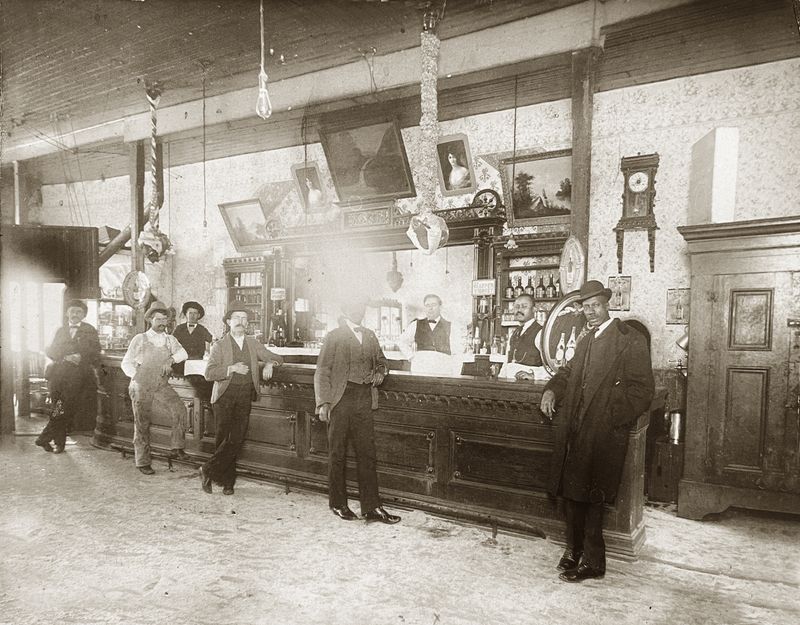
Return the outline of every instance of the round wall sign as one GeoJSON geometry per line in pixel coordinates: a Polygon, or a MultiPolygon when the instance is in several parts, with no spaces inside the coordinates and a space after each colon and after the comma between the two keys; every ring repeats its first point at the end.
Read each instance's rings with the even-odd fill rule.
{"type": "Polygon", "coordinates": [[[149,300],[151,292],[151,287],[150,282],[146,274],[140,271],[131,271],[125,276],[122,286],[123,296],[126,304],[136,309],[143,309],[149,300]]]}

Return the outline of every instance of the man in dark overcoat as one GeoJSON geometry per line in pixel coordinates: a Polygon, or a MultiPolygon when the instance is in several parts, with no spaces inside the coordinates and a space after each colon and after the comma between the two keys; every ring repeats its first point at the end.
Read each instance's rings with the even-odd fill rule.
{"type": "Polygon", "coordinates": [[[564,498],[566,522],[566,549],[558,565],[561,580],[572,582],[603,576],[605,572],[605,545],[602,534],[603,505],[614,503],[627,450],[630,427],[649,407],[655,390],[649,352],[644,336],[620,321],[609,317],[608,304],[611,292],[598,281],[590,280],[581,287],[579,299],[591,331],[579,341],[574,358],[562,367],[546,385],[541,404],[542,411],[550,417],[558,406],[549,488],[550,493],[564,498]]]}
{"type": "Polygon", "coordinates": [[[47,451],[64,452],[66,435],[73,425],[76,416],[84,414],[96,415],[97,405],[97,390],[95,368],[99,365],[101,349],[97,332],[93,326],[83,321],[88,311],[86,304],[80,300],[69,300],[66,305],[66,323],[56,331],[53,341],[46,351],[47,356],[54,362],[47,369],[48,384],[52,407],[51,416],[45,428],[35,440],[35,444],[47,451]],[[51,446],[51,440],[55,446],[55,450],[51,446]]]}

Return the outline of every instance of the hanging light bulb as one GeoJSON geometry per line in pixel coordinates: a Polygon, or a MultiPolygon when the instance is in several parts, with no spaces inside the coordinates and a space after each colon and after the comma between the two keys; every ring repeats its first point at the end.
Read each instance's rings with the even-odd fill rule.
{"type": "Polygon", "coordinates": [[[256,112],[259,117],[265,120],[271,116],[272,112],[272,106],[268,91],[268,77],[265,68],[265,58],[264,11],[263,0],[260,1],[260,31],[261,53],[261,62],[259,76],[259,90],[256,108],[256,112]]]}
{"type": "Polygon", "coordinates": [[[256,108],[256,112],[259,117],[265,120],[271,116],[272,112],[272,106],[267,87],[268,77],[263,67],[262,68],[259,74],[259,90],[256,108]]]}

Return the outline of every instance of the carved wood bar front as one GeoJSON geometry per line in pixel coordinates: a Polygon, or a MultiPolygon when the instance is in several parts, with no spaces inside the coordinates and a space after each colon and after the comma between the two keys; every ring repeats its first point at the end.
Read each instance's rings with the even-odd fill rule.
{"type": "MultiPolygon", "coordinates": [[[[561,508],[544,492],[552,454],[553,426],[538,408],[544,383],[465,377],[427,377],[392,371],[380,389],[380,405],[375,421],[380,489],[385,501],[487,526],[498,526],[562,541],[564,524],[561,508]]],[[[276,369],[275,377],[261,388],[251,414],[248,436],[238,463],[242,475],[317,490],[327,489],[327,427],[314,417],[313,365],[287,365],[276,369]]],[[[631,430],[629,448],[617,502],[605,512],[605,532],[609,551],[625,557],[635,557],[644,541],[643,504],[644,452],[647,415],[643,415],[631,430]]],[[[92,442],[98,447],[132,450],[133,424],[127,390],[128,379],[119,368],[119,358],[105,357],[102,369],[101,408],[92,442]]],[[[215,425],[212,409],[193,394],[193,389],[181,379],[171,380],[187,407],[187,451],[197,464],[213,453],[215,425]]],[[[170,423],[154,417],[151,441],[155,452],[169,450],[170,423]]],[[[354,462],[347,463],[352,495],[356,495],[354,462]]]]}

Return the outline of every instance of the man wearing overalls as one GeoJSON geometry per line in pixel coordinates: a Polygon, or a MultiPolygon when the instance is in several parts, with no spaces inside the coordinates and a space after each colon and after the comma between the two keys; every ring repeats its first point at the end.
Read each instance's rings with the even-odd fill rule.
{"type": "Polygon", "coordinates": [[[178,340],[165,332],[168,319],[167,307],[163,302],[154,301],[145,314],[145,321],[151,326],[147,331],[134,336],[121,363],[122,370],[131,380],[129,387],[134,419],[134,435],[133,442],[136,466],[145,476],[155,473],[151,466],[150,425],[154,403],[159,409],[168,412],[172,426],[171,438],[172,458],[185,459],[185,422],[187,418],[186,408],[168,381],[172,364],[187,360],[187,353],[178,340]]]}

